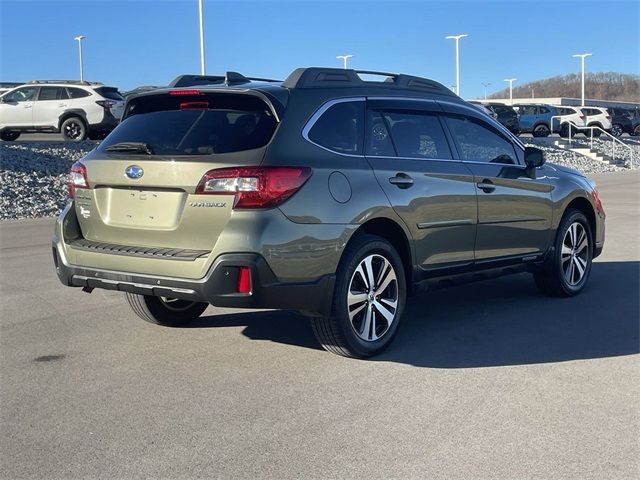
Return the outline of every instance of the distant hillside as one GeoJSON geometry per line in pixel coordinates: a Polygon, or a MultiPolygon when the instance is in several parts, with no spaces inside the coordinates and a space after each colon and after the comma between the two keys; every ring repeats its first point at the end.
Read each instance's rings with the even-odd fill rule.
{"type": "MultiPolygon", "coordinates": [[[[602,72],[598,73],[586,73],[585,78],[585,97],[591,99],[617,101],[640,102],[640,75],[626,74],[614,72],[602,72]]],[[[536,98],[562,97],[581,98],[581,74],[570,74],[532,82],[513,87],[513,98],[531,98],[533,89],[536,98]]],[[[493,94],[488,98],[508,98],[509,90],[507,88],[493,94]]]]}

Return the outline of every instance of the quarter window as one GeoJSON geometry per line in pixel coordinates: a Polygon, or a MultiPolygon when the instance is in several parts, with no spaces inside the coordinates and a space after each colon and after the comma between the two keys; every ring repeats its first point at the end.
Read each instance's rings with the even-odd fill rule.
{"type": "Polygon", "coordinates": [[[71,98],[74,99],[86,97],[90,95],[90,93],[82,89],[76,88],[68,88],[68,91],[71,98]]]}
{"type": "Polygon", "coordinates": [[[328,108],[315,123],[308,134],[309,140],[330,150],[341,153],[352,154],[362,154],[363,147],[364,127],[364,101],[352,101],[338,103],[328,108]]]}
{"type": "Polygon", "coordinates": [[[445,159],[453,159],[443,129],[437,116],[424,113],[382,112],[386,124],[391,133],[392,141],[398,156],[414,158],[445,159]]]}
{"type": "Polygon", "coordinates": [[[459,146],[460,153],[462,160],[471,161],[492,163],[517,164],[515,151],[512,144],[507,140],[490,129],[466,118],[458,117],[449,117],[448,122],[455,138],[459,146]]]}

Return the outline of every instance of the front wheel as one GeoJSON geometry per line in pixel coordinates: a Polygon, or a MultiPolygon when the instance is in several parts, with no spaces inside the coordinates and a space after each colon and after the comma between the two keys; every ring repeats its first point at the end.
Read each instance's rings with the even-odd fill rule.
{"type": "Polygon", "coordinates": [[[543,267],[533,273],[535,282],[540,291],[551,296],[574,296],[581,292],[587,283],[591,270],[593,254],[593,237],[591,228],[584,214],[577,210],[569,209],[565,214],[557,232],[554,250],[543,267]]]}
{"type": "Polygon", "coordinates": [[[382,238],[371,235],[362,235],[354,240],[346,249],[337,272],[331,316],[311,319],[313,329],[317,339],[326,350],[343,356],[355,358],[366,358],[380,353],[388,347],[396,334],[406,299],[406,281],[402,260],[392,245],[382,238]]]}
{"type": "Polygon", "coordinates": [[[638,125],[636,125],[633,131],[633,136],[640,136],[640,124],[638,125]]]}
{"type": "Polygon", "coordinates": [[[125,294],[128,303],[136,315],[148,322],[160,325],[176,327],[183,325],[198,318],[205,311],[209,304],[205,303],[164,297],[159,297],[135,294],[126,292],[125,294]]]}

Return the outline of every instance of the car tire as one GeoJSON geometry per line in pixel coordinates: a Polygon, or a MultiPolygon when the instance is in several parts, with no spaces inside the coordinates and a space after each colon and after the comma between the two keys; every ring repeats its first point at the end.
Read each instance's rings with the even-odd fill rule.
{"type": "Polygon", "coordinates": [[[402,260],[393,246],[383,238],[371,235],[363,235],[355,238],[347,247],[337,270],[331,315],[324,317],[312,317],[311,322],[314,333],[318,341],[327,351],[350,358],[366,358],[379,354],[389,346],[395,336],[403,313],[406,300],[406,280],[402,260]]]}
{"type": "Polygon", "coordinates": [[[542,137],[548,137],[551,133],[548,126],[544,125],[545,124],[541,124],[536,126],[535,126],[532,133],[533,137],[539,138],[542,137]]]}
{"type": "Polygon", "coordinates": [[[579,294],[584,288],[588,280],[591,270],[594,248],[592,231],[585,215],[580,211],[573,209],[568,209],[564,215],[557,232],[553,251],[550,252],[545,264],[533,272],[535,284],[542,293],[551,296],[573,296],[579,294]]]}
{"type": "Polygon", "coordinates": [[[0,138],[4,141],[14,141],[18,138],[20,137],[20,132],[16,131],[7,130],[0,132],[0,138]]]}
{"type": "Polygon", "coordinates": [[[569,124],[565,123],[560,128],[559,133],[560,137],[564,138],[568,138],[569,136],[569,131],[570,127],[569,124]]]}
{"type": "Polygon", "coordinates": [[[615,124],[612,126],[611,133],[612,135],[616,137],[621,137],[624,132],[623,126],[619,124],[615,124]]]}
{"type": "Polygon", "coordinates": [[[61,125],[61,133],[65,141],[74,141],[76,142],[85,140],[87,137],[87,129],[85,123],[80,117],[74,116],[66,119],[61,125]]]}
{"type": "Polygon", "coordinates": [[[640,123],[638,126],[637,124],[633,130],[632,136],[640,136],[640,123]]]}
{"type": "Polygon", "coordinates": [[[145,321],[162,326],[178,327],[196,319],[205,311],[209,304],[200,302],[136,294],[125,292],[126,299],[135,314],[145,321]]]}

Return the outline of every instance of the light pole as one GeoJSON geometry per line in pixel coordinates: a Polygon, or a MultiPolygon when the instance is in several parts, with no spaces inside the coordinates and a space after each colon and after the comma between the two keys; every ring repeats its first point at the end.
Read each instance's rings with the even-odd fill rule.
{"type": "Polygon", "coordinates": [[[343,68],[346,69],[348,68],[348,59],[354,56],[352,55],[340,55],[335,58],[340,59],[344,60],[343,61],[343,68]]]}
{"type": "Polygon", "coordinates": [[[456,94],[460,97],[460,73],[459,50],[459,41],[460,39],[468,36],[468,34],[461,34],[459,35],[453,35],[445,37],[447,39],[451,39],[455,40],[456,50],[456,94]]]}
{"type": "Polygon", "coordinates": [[[584,107],[585,105],[585,58],[592,55],[591,53],[585,53],[583,54],[576,54],[572,56],[575,58],[581,58],[581,106],[584,107]]]}
{"type": "Polygon", "coordinates": [[[86,38],[84,35],[81,35],[74,37],[74,40],[78,41],[79,49],[79,56],[80,76],[80,81],[84,81],[83,68],[83,55],[82,40],[86,38]]]}
{"type": "Polygon", "coordinates": [[[484,88],[484,100],[487,100],[487,87],[493,85],[489,82],[481,82],[484,88]]]}
{"type": "Polygon", "coordinates": [[[517,78],[511,78],[509,79],[504,79],[505,82],[509,82],[509,93],[510,105],[513,105],[512,96],[513,82],[517,80],[517,78]]]}
{"type": "Polygon", "coordinates": [[[203,0],[198,0],[199,20],[200,47],[200,65],[201,75],[206,75],[205,58],[205,51],[204,32],[203,9],[203,0]]]}

